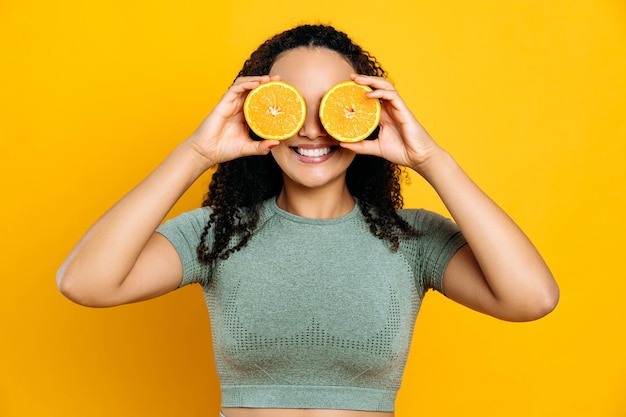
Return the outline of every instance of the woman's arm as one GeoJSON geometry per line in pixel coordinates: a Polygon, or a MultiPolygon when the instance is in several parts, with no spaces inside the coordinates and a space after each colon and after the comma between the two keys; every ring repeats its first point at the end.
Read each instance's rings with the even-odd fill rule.
{"type": "Polygon", "coordinates": [[[469,243],[453,256],[444,273],[444,291],[448,297],[471,308],[504,320],[521,321],[537,319],[554,309],[559,297],[558,287],[549,269],[534,246],[523,232],[504,211],[493,202],[467,175],[450,155],[436,144],[415,118],[391,83],[381,78],[354,75],[354,81],[372,86],[376,90],[368,95],[383,100],[383,110],[379,140],[341,145],[356,152],[380,156],[394,163],[412,168],[422,176],[433,186],[469,243]]]}
{"type": "Polygon", "coordinates": [[[61,292],[73,301],[88,306],[101,307],[122,304],[156,296],[176,288],[182,279],[182,266],[174,249],[165,238],[154,233],[171,208],[185,191],[209,166],[185,141],[166,160],[143,181],[119,201],[96,222],[80,240],[58,271],[57,280],[61,292]]]}
{"type": "Polygon", "coordinates": [[[418,167],[420,174],[433,186],[469,243],[452,257],[444,274],[444,292],[449,298],[474,309],[504,320],[517,321],[533,320],[544,316],[555,308],[559,297],[559,289],[548,267],[532,243],[510,217],[487,196],[465,173],[449,154],[440,149],[427,163],[418,167]]]}
{"type": "Polygon", "coordinates": [[[211,113],[189,139],[182,143],[144,180],[119,201],[92,226],[74,248],[57,273],[57,283],[61,292],[70,299],[80,304],[97,307],[110,306],[133,302],[157,296],[177,288],[182,278],[182,266],[176,252],[171,244],[155,231],[176,202],[198,177],[215,164],[243,156],[267,154],[277,143],[273,141],[253,141],[249,138],[242,113],[243,100],[249,90],[276,77],[263,76],[241,78],[234,83],[211,113]]]}

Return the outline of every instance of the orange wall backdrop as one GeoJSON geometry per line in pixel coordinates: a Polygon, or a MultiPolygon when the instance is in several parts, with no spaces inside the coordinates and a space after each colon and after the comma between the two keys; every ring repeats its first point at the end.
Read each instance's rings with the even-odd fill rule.
{"type": "MultiPolygon", "coordinates": [[[[266,37],[300,22],[334,23],[380,59],[408,103],[429,131],[526,230],[548,260],[562,288],[562,300],[555,313],[538,322],[519,324],[501,322],[458,306],[433,293],[428,296],[417,324],[415,342],[397,405],[397,416],[622,417],[626,415],[626,274],[623,267],[626,201],[626,3],[622,0],[515,0],[316,1],[114,0],[66,1],[5,0],[0,3],[0,156],[2,256],[2,282],[0,294],[0,417],[217,416],[220,396],[212,358],[208,321],[199,287],[186,288],[156,300],[110,309],[90,309],[71,304],[56,291],[55,270],[84,231],[105,210],[146,175],[178,143],[191,133],[224,92],[249,53],[266,37]]],[[[444,211],[433,192],[414,174],[406,188],[406,204],[444,211]]],[[[173,214],[198,206],[207,183],[206,176],[177,205],[173,214]]]]}

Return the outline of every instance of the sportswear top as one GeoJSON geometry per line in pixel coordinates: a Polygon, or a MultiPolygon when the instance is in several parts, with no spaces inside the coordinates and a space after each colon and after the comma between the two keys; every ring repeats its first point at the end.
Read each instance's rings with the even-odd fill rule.
{"type": "MultiPolygon", "coordinates": [[[[415,319],[426,291],[430,288],[443,292],[442,283],[443,272],[452,255],[466,242],[455,224],[447,218],[426,210],[400,210],[399,214],[421,232],[418,237],[402,240],[398,251],[392,253],[388,243],[372,235],[357,203],[348,215],[331,219],[313,219],[301,217],[280,209],[273,198],[263,204],[256,230],[246,246],[209,266],[198,261],[196,249],[212,210],[207,207],[192,210],[164,223],[158,230],[171,242],[179,254],[183,267],[182,285],[201,283],[210,316],[216,366],[220,379],[223,407],[348,409],[374,411],[392,411],[410,347],[415,319]]],[[[209,232],[209,247],[213,238],[209,232]]]]}

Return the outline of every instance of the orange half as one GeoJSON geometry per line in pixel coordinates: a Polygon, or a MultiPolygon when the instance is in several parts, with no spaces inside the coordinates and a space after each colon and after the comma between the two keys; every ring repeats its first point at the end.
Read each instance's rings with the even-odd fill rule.
{"type": "Polygon", "coordinates": [[[294,136],[303,126],[306,115],[306,107],[303,97],[293,86],[281,81],[273,81],[262,84],[250,91],[244,102],[243,110],[246,121],[251,130],[261,138],[275,140],[283,140],[294,136]]]}
{"type": "Polygon", "coordinates": [[[366,97],[366,93],[373,91],[370,87],[358,84],[353,81],[346,81],[333,86],[323,97],[320,105],[319,116],[322,124],[327,133],[337,140],[344,142],[358,142],[368,137],[376,128],[380,122],[381,112],[380,100],[366,97]]]}

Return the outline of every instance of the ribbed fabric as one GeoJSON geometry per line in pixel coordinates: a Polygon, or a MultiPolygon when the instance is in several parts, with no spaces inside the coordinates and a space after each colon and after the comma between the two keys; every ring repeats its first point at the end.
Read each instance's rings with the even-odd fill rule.
{"type": "Polygon", "coordinates": [[[449,259],[466,242],[452,221],[426,210],[404,210],[399,213],[423,233],[418,238],[402,242],[399,252],[391,252],[388,244],[372,235],[358,207],[346,216],[328,220],[302,218],[280,209],[272,198],[263,207],[257,229],[246,247],[210,268],[198,262],[195,249],[210,212],[208,208],[194,210],[164,224],[159,230],[177,249],[185,271],[182,284],[201,283],[212,324],[215,361],[222,385],[222,407],[289,408],[318,408],[378,411],[393,411],[412,337],[413,326],[425,292],[432,288],[442,292],[442,276],[449,259]]]}
{"type": "Polygon", "coordinates": [[[358,399],[358,408],[363,410],[378,411],[384,411],[393,410],[396,394],[396,390],[371,389],[373,388],[296,385],[263,385],[259,386],[253,385],[239,385],[235,386],[225,386],[222,390],[222,407],[231,407],[277,408],[278,403],[281,408],[307,408],[330,409],[355,409],[355,399],[358,399]]]}

